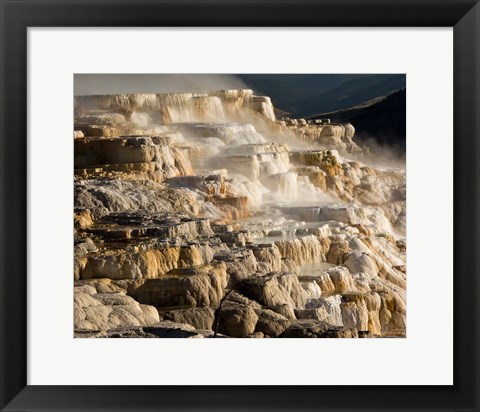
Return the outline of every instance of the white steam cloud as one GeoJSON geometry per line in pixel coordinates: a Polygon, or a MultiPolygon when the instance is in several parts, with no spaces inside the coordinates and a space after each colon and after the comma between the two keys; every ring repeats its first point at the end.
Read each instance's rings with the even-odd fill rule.
{"type": "Polygon", "coordinates": [[[241,79],[232,74],[75,74],[74,79],[74,96],[89,95],[118,94],[129,93],[165,93],[178,92],[201,93],[211,91],[227,89],[244,89],[248,87],[241,79]]]}

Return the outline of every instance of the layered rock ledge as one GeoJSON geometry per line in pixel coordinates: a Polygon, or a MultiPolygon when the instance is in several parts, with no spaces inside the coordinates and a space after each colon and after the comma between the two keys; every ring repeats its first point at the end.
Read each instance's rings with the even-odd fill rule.
{"type": "Polygon", "coordinates": [[[327,120],[277,119],[270,98],[256,95],[250,90],[226,90],[200,94],[141,94],[76,97],[74,137],[75,160],[74,195],[74,329],[76,337],[107,338],[351,338],[404,337],[406,332],[406,224],[405,169],[381,166],[371,154],[354,143],[355,129],[351,124],[332,124],[327,120]]]}

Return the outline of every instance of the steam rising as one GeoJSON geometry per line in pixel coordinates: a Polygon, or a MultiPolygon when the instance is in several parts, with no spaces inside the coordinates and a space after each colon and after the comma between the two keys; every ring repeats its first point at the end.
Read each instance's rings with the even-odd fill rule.
{"type": "MultiPolygon", "coordinates": [[[[404,165],[395,153],[375,146],[381,158],[356,144],[353,124],[334,124],[328,119],[277,119],[270,97],[257,95],[233,75],[189,75],[185,74],[129,75],[75,75],[75,280],[90,282],[110,278],[115,288],[129,287],[128,296],[118,293],[104,294],[88,284],[77,287],[76,293],[90,294],[84,299],[76,299],[75,330],[103,330],[91,320],[98,309],[101,328],[120,330],[118,322],[132,322],[125,314],[128,300],[135,302],[134,313],[141,313],[135,333],[152,324],[157,331],[160,317],[183,328],[190,318],[201,319],[201,330],[210,328],[219,304],[235,289],[236,300],[228,303],[233,321],[222,324],[233,325],[227,336],[252,337],[262,319],[269,328],[258,333],[266,337],[295,337],[304,325],[306,336],[331,337],[404,336],[406,325],[406,270],[405,266],[406,196],[404,165]],[[144,320],[142,309],[147,314],[148,304],[156,318],[144,320]],[[86,307],[77,302],[95,302],[97,295],[99,304],[86,307]],[[122,309],[122,316],[105,315],[122,309]],[[168,312],[187,318],[166,317],[168,312]],[[118,305],[110,296],[119,296],[118,305]]],[[[110,283],[101,283],[102,289],[110,288],[110,283]]]]}
{"type": "Polygon", "coordinates": [[[74,81],[74,96],[85,95],[122,94],[133,93],[146,93],[150,94],[163,93],[180,93],[184,92],[193,93],[203,93],[214,90],[235,89],[248,89],[247,85],[240,79],[234,75],[224,74],[75,74],[74,81]]]}
{"type": "MultiPolygon", "coordinates": [[[[131,130],[129,134],[165,135],[174,146],[176,157],[168,162],[182,165],[182,170],[190,170],[198,176],[218,176],[219,185],[214,190],[215,194],[226,193],[230,196],[248,198],[248,213],[260,213],[281,226],[291,224],[292,220],[277,209],[286,207],[327,206],[354,201],[350,189],[344,188],[341,179],[327,178],[325,173],[342,174],[348,171],[358,182],[363,172],[354,170],[349,164],[352,159],[386,168],[395,167],[403,169],[402,158],[387,148],[374,147],[381,157],[366,159],[365,154],[351,139],[355,129],[350,125],[341,125],[309,126],[304,119],[296,120],[292,129],[283,121],[276,120],[270,97],[256,96],[237,76],[221,74],[77,74],[75,78],[75,105],[92,113],[122,113],[126,123],[139,128],[131,130]],[[322,154],[322,149],[333,149],[343,150],[342,156],[335,150],[329,155],[322,154]],[[327,191],[321,182],[329,181],[333,186],[327,191]],[[318,143],[325,134],[327,147],[318,143]],[[316,165],[325,161],[322,169],[316,165]],[[317,180],[315,185],[311,179],[317,180]]],[[[168,184],[191,191],[200,203],[205,216],[217,221],[223,215],[189,180],[181,179],[168,184]]],[[[368,203],[386,201],[383,191],[390,190],[379,183],[380,193],[369,194],[368,203]]],[[[364,185],[371,184],[366,176],[364,185]]],[[[381,227],[388,227],[388,222],[381,227]]]]}

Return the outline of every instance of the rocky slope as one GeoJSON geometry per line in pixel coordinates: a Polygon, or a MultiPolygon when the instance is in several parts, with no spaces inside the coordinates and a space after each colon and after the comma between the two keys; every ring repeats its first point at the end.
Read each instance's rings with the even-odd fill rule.
{"type": "Polygon", "coordinates": [[[295,119],[277,120],[269,97],[255,96],[251,90],[230,90],[201,94],[143,94],[75,97],[74,143],[75,151],[74,328],[76,337],[379,337],[406,336],[405,201],[405,170],[375,167],[376,158],[353,142],[355,131],[353,125],[295,119]]]}

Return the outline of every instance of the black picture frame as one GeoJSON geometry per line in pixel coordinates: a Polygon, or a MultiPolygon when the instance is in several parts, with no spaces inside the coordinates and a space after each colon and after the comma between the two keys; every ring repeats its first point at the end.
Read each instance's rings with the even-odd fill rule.
{"type": "MultiPolygon", "coordinates": [[[[280,0],[220,1],[204,0],[150,1],[142,0],[98,1],[0,0],[1,26],[1,96],[0,119],[1,257],[0,276],[1,306],[1,323],[0,406],[2,411],[125,411],[129,410],[148,411],[226,410],[251,411],[309,410],[336,411],[374,410],[417,411],[479,411],[479,224],[480,10],[477,0],[326,0],[280,0]],[[27,27],[51,27],[208,26],[241,26],[290,27],[294,26],[371,27],[453,27],[454,35],[454,369],[454,386],[198,386],[120,386],[27,386],[27,52],[27,27]]],[[[442,331],[438,330],[438,338],[442,340],[442,331]]]]}

